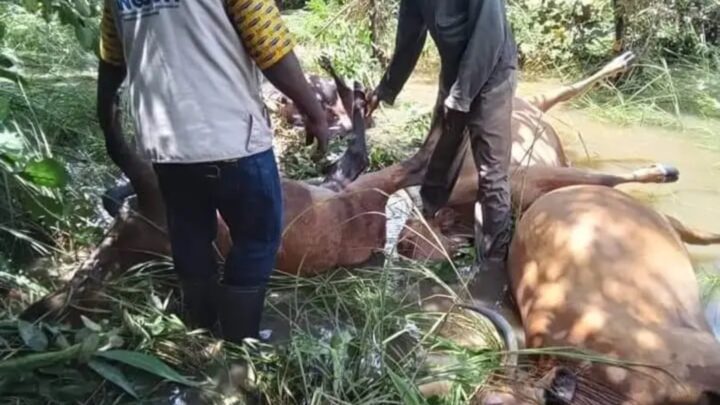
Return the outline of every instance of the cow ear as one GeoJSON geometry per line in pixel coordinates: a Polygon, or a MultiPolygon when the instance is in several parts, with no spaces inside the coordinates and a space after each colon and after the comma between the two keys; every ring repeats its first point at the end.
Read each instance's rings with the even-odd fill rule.
{"type": "Polygon", "coordinates": [[[566,405],[571,404],[574,398],[577,387],[577,375],[568,369],[563,367],[560,367],[556,369],[549,387],[545,391],[545,405],[566,405]]]}

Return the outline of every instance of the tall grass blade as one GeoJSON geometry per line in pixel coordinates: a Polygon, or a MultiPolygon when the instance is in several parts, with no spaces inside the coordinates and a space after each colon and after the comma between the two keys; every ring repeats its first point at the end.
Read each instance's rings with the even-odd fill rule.
{"type": "Polygon", "coordinates": [[[19,320],[18,323],[18,332],[25,345],[31,349],[38,352],[46,350],[48,346],[48,338],[39,326],[30,323],[25,321],[19,320]]]}
{"type": "Polygon", "coordinates": [[[183,376],[156,357],[141,353],[125,350],[111,350],[97,353],[96,356],[119,362],[147,372],[156,376],[182,385],[194,387],[198,386],[199,384],[190,380],[183,376]]]}
{"type": "Polygon", "coordinates": [[[111,382],[119,387],[134,398],[137,399],[139,398],[132,385],[121,370],[114,366],[104,361],[97,359],[91,359],[87,364],[90,368],[103,378],[111,382]]]}

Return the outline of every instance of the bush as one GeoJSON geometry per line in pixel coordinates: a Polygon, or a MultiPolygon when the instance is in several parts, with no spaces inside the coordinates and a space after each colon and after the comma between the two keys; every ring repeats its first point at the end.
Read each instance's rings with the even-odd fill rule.
{"type": "Polygon", "coordinates": [[[533,71],[545,71],[560,66],[597,63],[605,59],[612,47],[613,38],[612,10],[607,1],[545,0],[518,0],[510,2],[509,17],[516,39],[521,62],[525,69],[533,71]]]}

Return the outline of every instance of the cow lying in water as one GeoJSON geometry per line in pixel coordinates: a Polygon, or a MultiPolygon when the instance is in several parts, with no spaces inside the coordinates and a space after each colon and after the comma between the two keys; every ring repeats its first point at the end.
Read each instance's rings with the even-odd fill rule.
{"type": "MultiPolygon", "coordinates": [[[[624,174],[601,173],[572,168],[556,131],[545,118],[545,113],[560,103],[582,94],[602,79],[618,74],[626,70],[635,57],[630,51],[613,60],[594,74],[574,84],[562,87],[548,94],[531,97],[526,100],[518,97],[514,100],[512,131],[513,140],[510,172],[512,201],[517,216],[541,195],[558,188],[578,184],[599,185],[611,187],[626,183],[654,183],[675,182],[679,172],[674,168],[662,165],[655,165],[624,174]]],[[[476,170],[469,147],[465,144],[465,153],[457,182],[445,207],[440,210],[435,217],[426,221],[410,220],[401,235],[397,251],[403,256],[433,260],[444,260],[454,249],[453,239],[472,237],[478,188],[476,170]]],[[[720,243],[720,235],[689,228],[677,219],[666,216],[685,243],[703,245],[720,243]]]]}
{"type": "MultiPolygon", "coordinates": [[[[347,151],[320,185],[286,179],[282,181],[284,200],[284,232],[277,262],[278,270],[286,273],[309,276],[340,266],[349,267],[365,263],[384,246],[386,220],[384,213],[388,197],[400,189],[419,184],[422,179],[427,161],[440,134],[441,125],[437,114],[433,120],[429,134],[420,150],[407,160],[376,172],[360,175],[367,165],[367,154],[365,142],[365,122],[364,95],[361,90],[350,91],[338,77],[338,90],[341,98],[352,113],[354,131],[347,151]]],[[[45,298],[29,308],[24,315],[29,319],[49,312],[59,314],[71,301],[76,307],[76,315],[82,307],[90,308],[101,303],[95,301],[104,282],[139,264],[168,255],[170,248],[165,229],[165,212],[152,167],[135,153],[123,139],[108,139],[108,150],[114,160],[130,180],[137,197],[132,206],[120,213],[102,242],[81,266],[67,286],[45,298]]],[[[221,218],[219,218],[218,248],[220,257],[224,257],[230,244],[230,238],[221,218]]],[[[646,177],[629,179],[637,181],[666,181],[664,172],[652,169],[646,177]]],[[[571,170],[567,182],[583,183],[587,181],[585,174],[575,178],[571,170]]],[[[541,134],[544,143],[551,144],[547,131],[541,134]]],[[[555,156],[562,156],[562,147],[558,142],[555,156]]],[[[558,172],[550,172],[549,176],[558,176],[558,172]]],[[[545,182],[553,181],[546,175],[545,182]]]]}
{"type": "Polygon", "coordinates": [[[585,365],[558,357],[542,359],[537,365],[551,371],[544,388],[529,386],[526,381],[495,392],[486,393],[480,403],[505,405],[531,403],[580,404],[720,404],[720,347],[704,317],[694,270],[685,247],[671,223],[664,217],[621,192],[607,187],[589,186],[573,186],[551,192],[537,199],[517,223],[510,248],[509,267],[513,295],[520,311],[527,343],[530,348],[572,347],[586,350],[624,364],[601,362],[585,365]]]}

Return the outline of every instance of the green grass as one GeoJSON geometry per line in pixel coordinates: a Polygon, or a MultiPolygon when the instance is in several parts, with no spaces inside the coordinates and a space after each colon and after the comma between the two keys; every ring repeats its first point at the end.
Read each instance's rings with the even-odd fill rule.
{"type": "Polygon", "coordinates": [[[711,149],[720,150],[720,74],[717,69],[720,59],[716,55],[713,58],[678,62],[670,66],[663,60],[653,63],[642,62],[635,65],[635,70],[615,86],[606,81],[601,88],[590,92],[572,103],[577,107],[585,109],[597,117],[608,121],[625,125],[644,125],[665,127],[677,130],[682,134],[692,133],[702,144],[711,149]]]}
{"type": "MultiPolygon", "coordinates": [[[[90,403],[126,403],[132,399],[127,389],[93,369],[88,361],[107,350],[129,350],[151,356],[201,384],[193,393],[215,403],[228,396],[244,394],[231,388],[239,383],[228,379],[228,372],[243,363],[252,371],[253,381],[243,381],[246,390],[252,387],[271,403],[350,403],[354,404],[405,403],[411,397],[419,403],[425,403],[416,390],[416,385],[442,378],[454,380],[454,395],[449,399],[432,403],[463,404],[474,391],[498,366],[500,352],[491,345],[485,349],[461,347],[444,337],[441,331],[445,315],[422,312],[416,305],[416,291],[421,280],[436,279],[432,271],[417,264],[336,272],[311,279],[278,276],[273,280],[267,313],[289,327],[289,337],[273,347],[257,343],[241,347],[225,345],[203,334],[187,330],[171,312],[174,304],[167,264],[159,263],[129,273],[111,283],[106,291],[111,309],[87,320],[83,328],[73,329],[42,323],[28,334],[27,327],[6,314],[0,328],[0,337],[5,344],[0,354],[0,395],[19,404],[41,403],[50,400],[90,403]],[[9,363],[32,364],[36,353],[50,354],[52,358],[40,367],[26,367],[24,372],[3,373],[3,367],[9,363]],[[432,364],[430,353],[445,355],[453,361],[446,365],[432,364]],[[86,354],[62,351],[74,344],[90,345],[86,354]]],[[[173,385],[163,382],[157,366],[150,372],[114,362],[121,380],[136,393],[150,400],[167,396],[173,385]]],[[[479,332],[488,329],[477,318],[459,316],[454,323],[479,332]]]]}
{"type": "MultiPolygon", "coordinates": [[[[109,163],[95,117],[95,85],[94,72],[97,61],[95,56],[82,50],[71,30],[55,22],[48,23],[18,7],[7,5],[2,8],[5,31],[2,42],[3,47],[12,51],[22,63],[22,71],[27,83],[22,85],[0,80],[0,124],[18,134],[28,148],[22,153],[35,154],[39,151],[52,156],[64,165],[70,172],[70,182],[65,188],[38,197],[38,191],[31,194],[32,198],[21,200],[7,177],[0,180],[3,196],[0,200],[0,213],[3,219],[13,218],[9,223],[3,222],[16,234],[11,238],[10,247],[4,244],[3,254],[17,265],[28,266],[27,262],[17,259],[28,254],[28,247],[41,247],[41,255],[47,255],[48,250],[63,257],[74,257],[79,249],[94,242],[100,231],[97,206],[102,188],[116,171],[109,163]],[[52,209],[50,215],[37,207],[39,201],[52,209]],[[28,236],[18,240],[17,235],[28,236]]],[[[7,231],[0,237],[7,242],[7,231]]]]}
{"type": "Polygon", "coordinates": [[[704,302],[712,298],[717,297],[720,292],[720,273],[704,268],[700,268],[698,272],[699,283],[701,287],[701,295],[704,302]]]}

